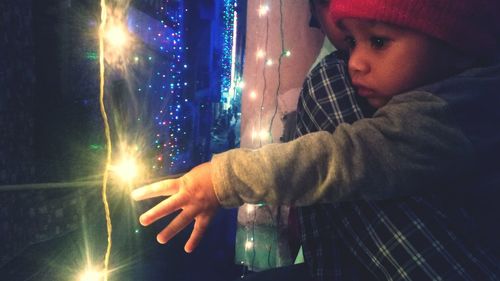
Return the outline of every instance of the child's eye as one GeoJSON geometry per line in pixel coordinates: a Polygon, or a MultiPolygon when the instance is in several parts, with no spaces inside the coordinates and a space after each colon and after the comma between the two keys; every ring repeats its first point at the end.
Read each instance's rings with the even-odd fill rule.
{"type": "Polygon", "coordinates": [[[377,37],[373,37],[369,39],[371,40],[370,41],[372,48],[377,49],[382,49],[385,47],[386,47],[388,40],[387,38],[377,37]]]}
{"type": "Polygon", "coordinates": [[[354,48],[356,44],[356,40],[351,36],[346,36],[344,40],[347,45],[350,49],[353,49],[354,48]]]}

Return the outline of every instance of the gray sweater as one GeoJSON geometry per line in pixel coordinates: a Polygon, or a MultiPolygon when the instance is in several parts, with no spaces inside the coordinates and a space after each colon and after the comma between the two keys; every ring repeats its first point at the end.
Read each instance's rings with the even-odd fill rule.
{"type": "MultiPolygon", "coordinates": [[[[442,192],[474,190],[470,183],[479,181],[476,177],[485,169],[500,171],[500,162],[493,159],[484,162],[481,158],[488,158],[488,151],[498,156],[500,149],[500,64],[489,67],[469,70],[461,74],[428,86],[393,97],[389,103],[378,110],[373,117],[360,120],[351,125],[341,124],[334,133],[320,132],[309,134],[284,144],[271,144],[255,150],[247,149],[237,149],[216,155],[212,159],[214,189],[221,204],[226,207],[235,207],[245,203],[262,203],[307,205],[318,203],[363,199],[368,200],[386,199],[425,192],[442,192]],[[483,167],[485,162],[492,167],[483,167]],[[485,121],[491,125],[483,126],[485,121]]],[[[500,173],[487,173],[487,177],[493,178],[488,182],[497,182],[500,173]]]]}

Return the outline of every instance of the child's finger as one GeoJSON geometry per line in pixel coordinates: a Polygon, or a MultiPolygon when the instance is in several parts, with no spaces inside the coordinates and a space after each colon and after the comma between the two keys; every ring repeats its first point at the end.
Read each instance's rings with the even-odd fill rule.
{"type": "Polygon", "coordinates": [[[142,225],[146,226],[151,224],[157,220],[166,216],[182,208],[185,203],[178,194],[176,194],[164,200],[140,216],[139,220],[142,225]]]}
{"type": "Polygon", "coordinates": [[[185,210],[184,210],[175,217],[175,219],[170,222],[157,236],[157,240],[160,244],[164,244],[166,243],[177,234],[191,223],[194,219],[194,215],[191,213],[185,210]]]}
{"type": "Polygon", "coordinates": [[[198,245],[202,238],[209,224],[209,220],[207,219],[196,219],[194,227],[189,239],[185,245],[185,248],[184,248],[187,253],[191,253],[198,245]]]}
{"type": "Polygon", "coordinates": [[[157,182],[156,182],[136,189],[132,191],[131,195],[133,199],[137,201],[151,198],[161,196],[167,196],[176,193],[178,190],[178,181],[175,179],[169,179],[157,182]]]}

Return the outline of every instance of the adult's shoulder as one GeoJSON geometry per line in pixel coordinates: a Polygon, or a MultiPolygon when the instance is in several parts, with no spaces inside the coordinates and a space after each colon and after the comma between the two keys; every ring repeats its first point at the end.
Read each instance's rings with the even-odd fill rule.
{"type": "Polygon", "coordinates": [[[309,72],[309,76],[316,76],[322,73],[326,73],[331,76],[336,75],[341,75],[345,77],[348,77],[347,64],[348,59],[345,56],[344,51],[337,50],[327,55],[309,72]]]}
{"type": "Polygon", "coordinates": [[[345,63],[347,62],[349,58],[349,53],[346,51],[342,50],[338,49],[340,50],[336,50],[325,56],[322,60],[323,61],[332,63],[336,63],[340,62],[345,63]]]}
{"type": "Polygon", "coordinates": [[[420,88],[418,90],[426,91],[437,95],[451,103],[464,102],[469,102],[476,100],[484,102],[483,98],[488,99],[498,99],[500,96],[498,92],[500,88],[500,58],[494,60],[486,65],[470,68],[458,74],[420,88]]]}

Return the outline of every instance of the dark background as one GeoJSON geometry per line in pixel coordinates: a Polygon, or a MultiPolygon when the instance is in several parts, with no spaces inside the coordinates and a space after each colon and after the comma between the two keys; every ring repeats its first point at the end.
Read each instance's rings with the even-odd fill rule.
{"type": "MultiPolygon", "coordinates": [[[[100,1],[80,0],[2,0],[0,6],[0,280],[75,280],[88,262],[99,266],[103,260],[106,243],[106,230],[99,183],[104,154],[103,128],[98,105],[98,62],[96,56],[97,45],[91,34],[97,27],[100,1]],[[77,188],[72,185],[76,180],[80,183],[77,188]]],[[[138,215],[153,205],[154,201],[139,203],[130,202],[128,194],[111,186],[109,197],[113,222],[113,244],[110,268],[114,270],[108,280],[231,280],[239,276],[242,269],[234,263],[234,248],[236,211],[223,210],[219,213],[197,251],[189,256],[182,249],[190,231],[183,232],[166,245],[156,243],[155,236],[171,217],[146,229],[137,224],[138,215]]],[[[190,51],[186,53],[186,62],[191,67],[185,78],[189,83],[182,94],[191,100],[190,106],[182,113],[185,117],[182,124],[187,133],[181,143],[186,162],[166,172],[181,173],[210,158],[211,154],[229,148],[226,142],[219,142],[228,134],[227,127],[213,129],[226,114],[221,108],[217,63],[221,55],[221,43],[217,36],[221,31],[220,23],[222,0],[186,1],[150,1],[133,1],[130,6],[158,20],[158,5],[163,2],[166,6],[184,4],[188,9],[185,25],[185,42],[190,51]]],[[[123,80],[114,76],[107,85],[109,92],[108,105],[117,109],[114,114],[129,130],[137,132],[150,144],[154,138],[146,134],[153,127],[154,101],[135,96],[132,100],[122,94],[129,89],[123,80]]],[[[143,65],[134,72],[137,83],[151,75],[155,65],[143,65]]],[[[142,55],[162,56],[145,44],[140,44],[142,55]]],[[[144,145],[144,155],[153,158],[155,152],[144,145]]],[[[155,172],[154,176],[166,176],[165,170],[155,172]]],[[[247,6],[242,0],[239,7],[247,6]]],[[[161,62],[168,63],[166,56],[161,62]]]]}

